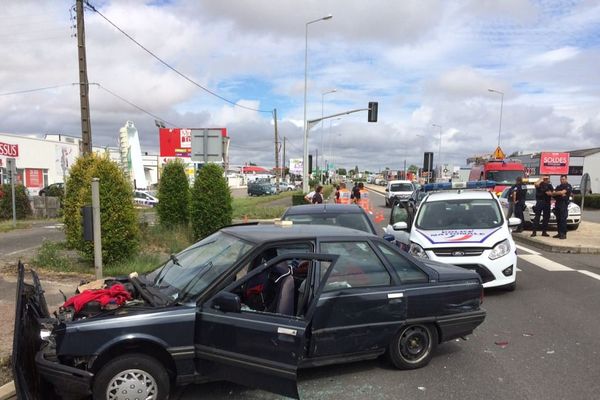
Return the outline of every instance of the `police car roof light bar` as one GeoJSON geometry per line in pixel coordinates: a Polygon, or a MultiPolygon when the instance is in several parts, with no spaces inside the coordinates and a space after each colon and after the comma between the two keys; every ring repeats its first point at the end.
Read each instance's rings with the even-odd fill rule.
{"type": "Polygon", "coordinates": [[[455,182],[448,182],[434,183],[426,184],[422,186],[421,190],[426,191],[455,190],[466,189],[487,189],[496,187],[496,181],[484,180],[482,181],[455,182]]]}

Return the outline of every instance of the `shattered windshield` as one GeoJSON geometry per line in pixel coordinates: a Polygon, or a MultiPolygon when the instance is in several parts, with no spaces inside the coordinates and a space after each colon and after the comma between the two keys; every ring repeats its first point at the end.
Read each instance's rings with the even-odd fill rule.
{"type": "Polygon", "coordinates": [[[208,286],[217,278],[227,271],[250,251],[254,245],[222,232],[217,232],[171,257],[164,265],[147,275],[145,279],[174,300],[187,296],[194,296],[198,294],[208,286]]]}

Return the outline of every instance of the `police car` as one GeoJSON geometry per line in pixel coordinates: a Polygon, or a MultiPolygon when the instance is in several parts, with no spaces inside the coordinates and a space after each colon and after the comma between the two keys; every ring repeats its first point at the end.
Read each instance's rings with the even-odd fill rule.
{"type": "Polygon", "coordinates": [[[476,271],[481,277],[485,287],[502,287],[508,290],[514,290],[516,286],[516,274],[517,262],[516,247],[511,235],[510,227],[518,226],[521,221],[517,218],[506,219],[496,195],[486,190],[467,190],[492,188],[496,183],[492,181],[477,181],[471,182],[439,183],[424,185],[423,190],[429,192],[416,210],[399,201],[392,208],[389,225],[384,229],[387,235],[393,235],[396,244],[416,257],[454,265],[476,271]]]}
{"type": "Polygon", "coordinates": [[[134,193],[134,204],[138,206],[147,207],[154,207],[158,205],[159,200],[154,196],[147,191],[135,190],[134,193]]]}

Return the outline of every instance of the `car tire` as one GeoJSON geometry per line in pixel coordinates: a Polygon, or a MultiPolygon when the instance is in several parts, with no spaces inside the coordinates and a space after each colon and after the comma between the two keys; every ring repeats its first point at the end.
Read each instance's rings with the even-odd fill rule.
{"type": "Polygon", "coordinates": [[[423,367],[428,364],[432,357],[438,342],[438,335],[437,330],[433,325],[425,324],[414,324],[402,327],[389,344],[388,351],[388,355],[393,365],[399,369],[417,369],[423,367]]]}
{"type": "Polygon", "coordinates": [[[109,398],[121,399],[141,397],[145,399],[160,400],[165,400],[168,398],[170,389],[170,381],[169,376],[164,366],[154,358],[143,354],[127,354],[122,356],[118,357],[104,365],[96,375],[94,380],[92,392],[94,400],[103,400],[109,398]],[[119,393],[119,397],[109,397],[108,393],[111,389],[119,393]],[[144,392],[149,389],[151,392],[144,392]]]}
{"type": "Polygon", "coordinates": [[[567,224],[567,229],[570,231],[574,231],[578,229],[579,227],[579,222],[578,224],[568,225],[567,224]]]}

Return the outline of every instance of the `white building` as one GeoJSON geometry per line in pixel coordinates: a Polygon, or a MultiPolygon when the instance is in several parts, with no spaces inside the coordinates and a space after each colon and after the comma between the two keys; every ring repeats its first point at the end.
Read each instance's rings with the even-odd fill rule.
{"type": "MultiPolygon", "coordinates": [[[[31,195],[37,195],[40,189],[52,183],[64,182],[69,173],[69,169],[80,155],[81,138],[58,134],[47,134],[43,139],[32,136],[28,136],[0,133],[0,183],[8,182],[8,176],[6,168],[6,157],[12,157],[16,158],[17,174],[17,181],[25,185],[31,195]]],[[[157,174],[158,156],[146,154],[142,156],[145,174],[149,184],[157,183],[157,174]]],[[[95,153],[109,154],[110,159],[120,164],[120,154],[118,148],[112,148],[92,147],[95,153]]]]}

